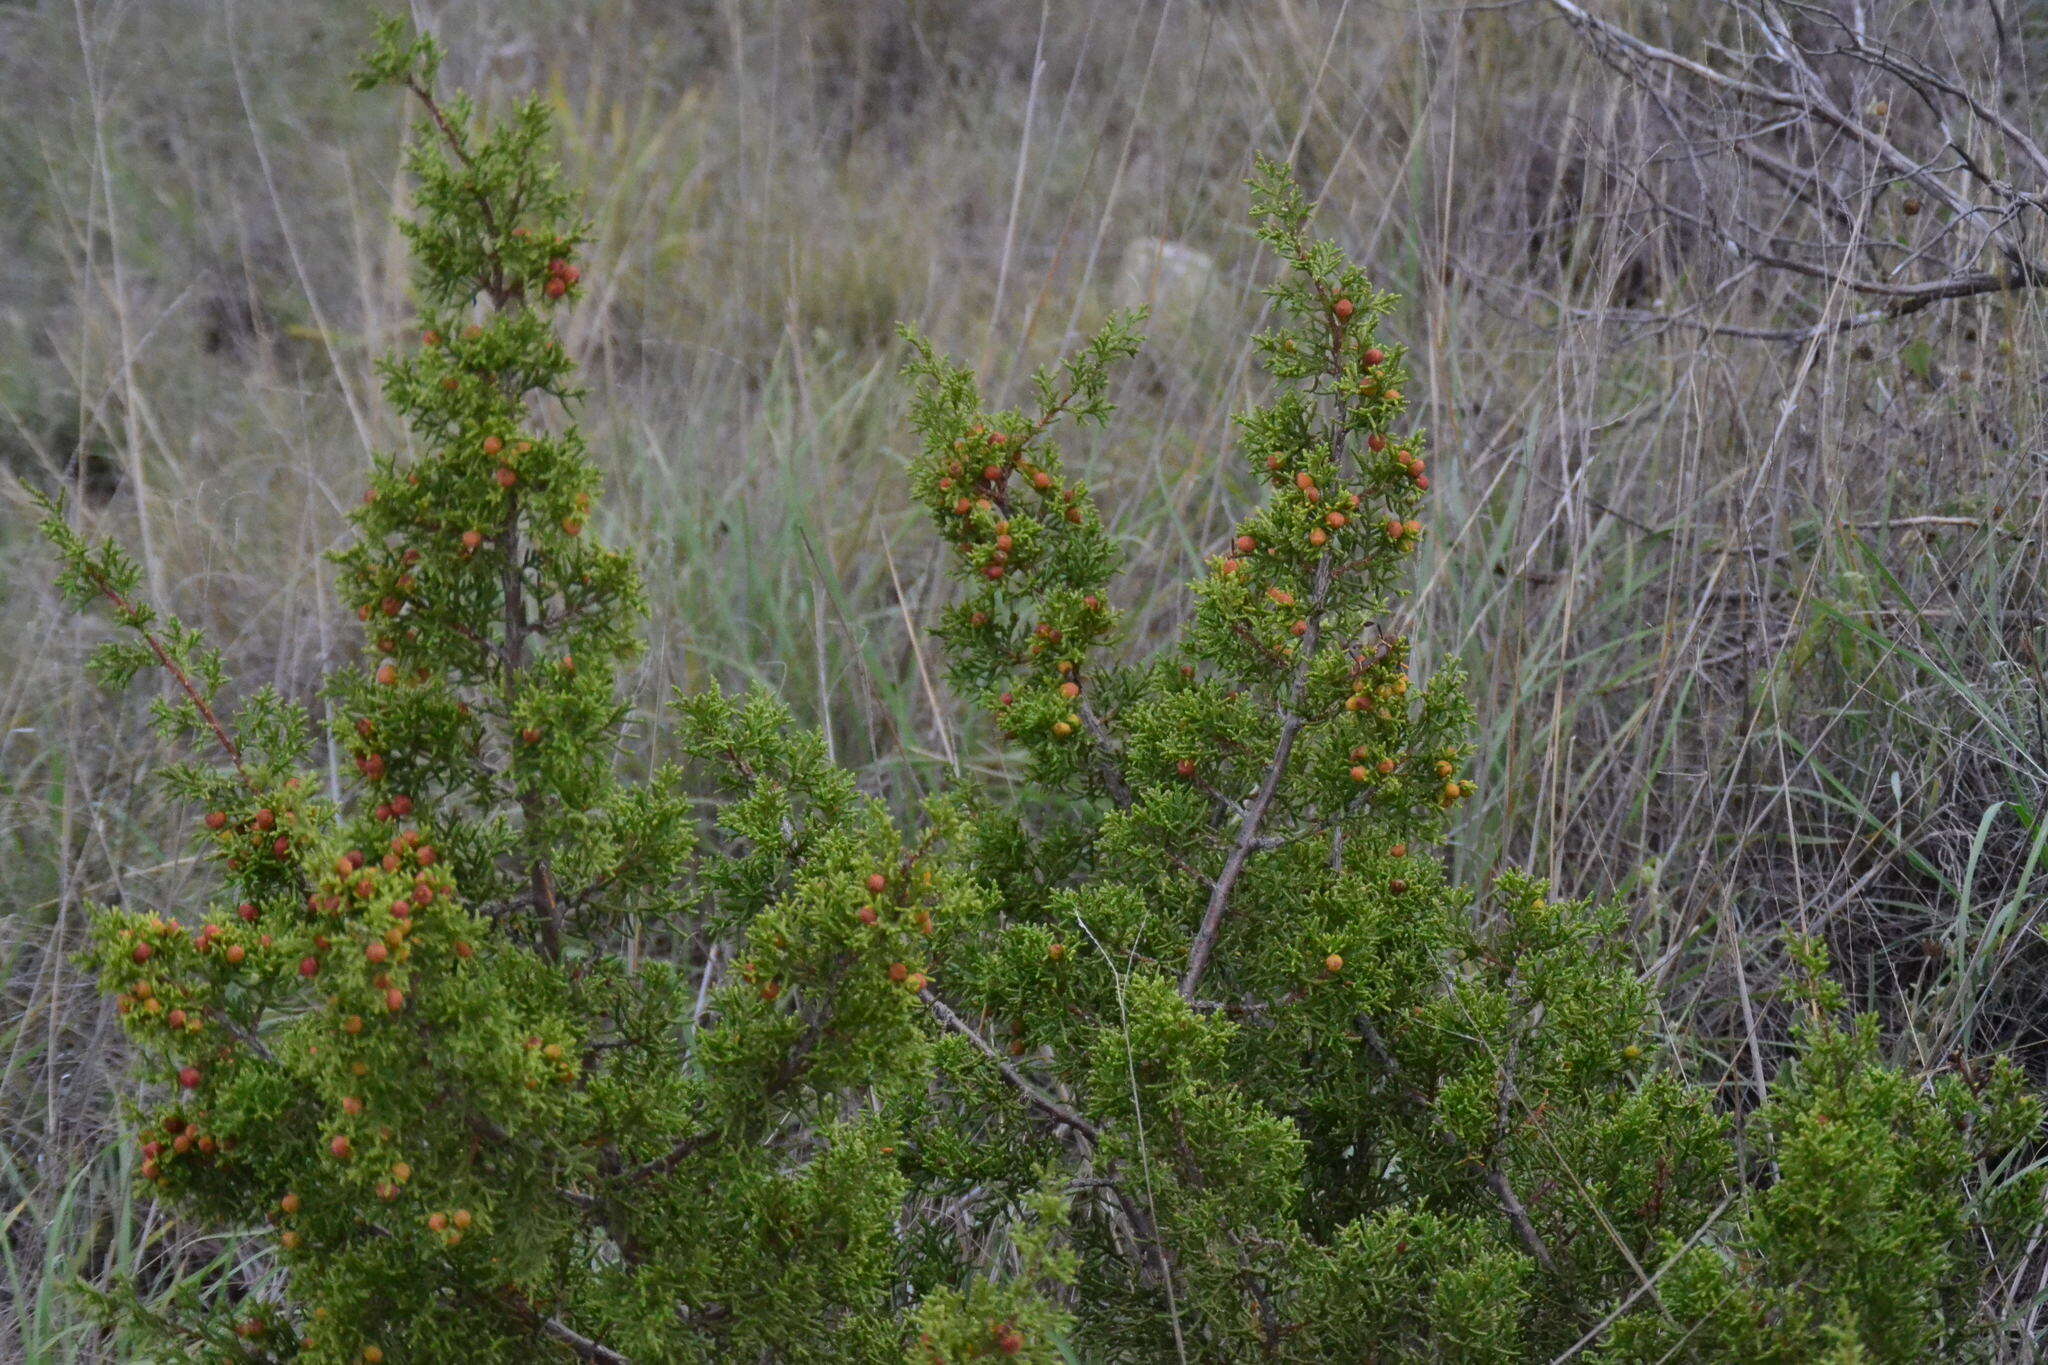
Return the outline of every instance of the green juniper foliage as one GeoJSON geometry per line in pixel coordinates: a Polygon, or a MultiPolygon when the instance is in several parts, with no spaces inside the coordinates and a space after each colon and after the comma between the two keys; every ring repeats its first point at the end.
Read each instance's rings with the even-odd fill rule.
{"type": "Polygon", "coordinates": [[[2039,1225],[2038,1104],[2009,1063],[1968,1064],[1922,1079],[1883,1062],[1872,1022],[1848,1018],[1816,949],[1800,944],[1802,1021],[1788,1060],[1741,1134],[1670,1053],[1616,915],[1511,875],[1477,898],[1430,853],[1462,799],[1469,710],[1455,673],[1415,679],[1397,601],[1429,484],[1422,438],[1404,423],[1402,350],[1376,333],[1394,303],[1308,226],[1309,204],[1282,168],[1261,162],[1251,188],[1258,235],[1280,260],[1276,330],[1257,339],[1275,396],[1238,418],[1242,453],[1271,492],[1205,568],[1184,637],[1153,659],[1119,653],[1115,543],[1051,440],[1058,421],[1106,421],[1111,371],[1139,345],[1131,316],[1040,377],[1030,409],[985,412],[972,376],[913,335],[914,489],[969,585],[942,622],[955,686],[983,703],[1029,765],[1020,799],[957,789],[898,822],[766,693],[677,698],[678,766],[622,782],[619,746],[640,721],[617,694],[643,605],[633,565],[586,534],[599,481],[582,445],[554,311],[579,293],[581,223],[558,179],[539,102],[494,121],[435,90],[436,46],[387,25],[360,84],[402,86],[422,113],[410,155],[421,343],[382,372],[416,449],[380,460],[340,570],[369,647],[326,691],[347,784],[320,776],[307,713],[267,691],[237,699],[203,639],[140,601],[132,562],[46,510],[70,596],[107,605],[123,633],[95,661],[109,684],[161,669],[160,726],[198,755],[166,776],[199,811],[220,894],[174,919],[103,909],[89,955],[144,1057],[140,1177],[190,1218],[260,1233],[257,1263],[131,1286],[105,1306],[131,1357],[259,1361],[1426,1360],[1911,1360],[1996,1355],[2015,1338],[1983,1311],[1985,1283],[2039,1225]]]}

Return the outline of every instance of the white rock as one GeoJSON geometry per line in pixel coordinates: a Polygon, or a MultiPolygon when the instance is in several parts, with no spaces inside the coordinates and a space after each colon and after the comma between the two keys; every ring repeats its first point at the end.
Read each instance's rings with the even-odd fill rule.
{"type": "Polygon", "coordinates": [[[1178,321],[1197,312],[1213,286],[1216,265],[1211,254],[1178,242],[1155,237],[1134,239],[1126,248],[1112,291],[1113,304],[1118,308],[1149,307],[1154,323],[1178,321]]]}

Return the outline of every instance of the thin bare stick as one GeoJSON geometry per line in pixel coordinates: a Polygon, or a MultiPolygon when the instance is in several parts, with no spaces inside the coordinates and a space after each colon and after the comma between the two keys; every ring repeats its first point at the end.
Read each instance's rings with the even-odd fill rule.
{"type": "Polygon", "coordinates": [[[918,995],[929,1012],[947,1029],[967,1039],[995,1065],[1003,1078],[1034,1108],[1085,1137],[1091,1146],[1100,1140],[1100,1130],[1098,1126],[1044,1092],[997,1052],[998,1051],[927,986],[918,995]]]}
{"type": "Polygon", "coordinates": [[[1746,261],[1885,304],[1852,312],[1828,306],[1822,321],[1784,328],[1701,321],[1697,307],[1671,313],[1616,311],[1589,314],[1617,321],[1683,326],[1711,335],[1802,344],[1905,317],[1941,302],[2036,289],[2048,284],[2048,268],[2027,228],[2048,203],[2048,190],[2017,182],[2011,174],[2048,176],[2048,150],[1973,89],[1962,71],[1945,74],[1926,61],[1872,38],[1865,26],[1819,7],[1797,3],[1735,6],[1755,49],[1723,44],[1704,60],[1654,44],[1574,0],[1545,0],[1605,63],[1629,81],[1678,133],[1677,161],[1731,154],[1784,193],[1788,213],[1775,223],[1744,222],[1708,195],[1707,206],[1692,212],[1649,194],[1659,214],[1746,261]],[[1921,212],[1920,195],[1939,211],[1917,238],[1879,225],[1878,210],[1893,203],[1905,219],[1921,212]],[[1872,82],[1903,85],[1913,98],[1911,115],[1856,93],[1872,82]],[[1799,149],[1785,157],[1760,145],[1777,142],[1799,149]],[[1917,193],[1901,202],[1887,198],[1904,187],[1917,193]],[[1908,270],[1926,270],[1933,278],[1906,280],[1908,270]],[[1992,269],[1976,264],[1987,251],[1997,258],[1992,269]]]}
{"type": "MultiPolygon", "coordinates": [[[[1555,1271],[1554,1261],[1521,1200],[1497,1163],[1489,1159],[1484,1166],[1483,1182],[1495,1198],[1523,1246],[1546,1272],[1555,1271]]],[[[1437,1121],[1437,1110],[1431,1098],[1404,1078],[1398,1061],[1383,1036],[1369,1018],[1359,1014],[1353,1021],[1358,1033],[1389,1081],[1413,1107],[1437,1121]]],[[[1512,1085],[1504,1069],[1497,1140],[1504,1132],[1513,1095],[1512,1085]]]]}
{"type": "Polygon", "coordinates": [[[1513,1079],[1519,1037],[1510,1037],[1506,1058],[1501,1065],[1497,1116],[1494,1135],[1485,1164],[1485,1184],[1495,1195],[1517,1236],[1531,1256],[1546,1273],[1555,1274],[1555,1263],[1521,1200],[1514,1190],[1498,1160],[1499,1149],[1506,1139],[1517,1092],[1513,1079]]]}
{"type": "Polygon", "coordinates": [[[922,633],[915,625],[893,556],[893,548],[885,534],[884,541],[884,556],[912,652],[920,683],[931,711],[934,726],[946,761],[957,779],[962,769],[946,723],[946,716],[928,670],[921,642],[922,633]]]}
{"type": "MultiPolygon", "coordinates": [[[[136,626],[137,630],[161,666],[178,684],[215,737],[246,784],[250,781],[244,765],[240,749],[210,704],[201,693],[189,674],[177,663],[155,632],[136,626]]],[[[124,619],[134,620],[138,613],[137,608],[100,573],[88,567],[95,588],[124,619]]]]}
{"type": "Polygon", "coordinates": [[[632,1365],[631,1358],[578,1333],[554,1317],[539,1317],[536,1323],[544,1333],[568,1345],[582,1360],[601,1362],[605,1365],[632,1365]]]}

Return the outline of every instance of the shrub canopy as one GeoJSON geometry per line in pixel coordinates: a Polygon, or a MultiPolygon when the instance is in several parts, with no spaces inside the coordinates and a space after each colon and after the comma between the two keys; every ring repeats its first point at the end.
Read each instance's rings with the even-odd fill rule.
{"type": "Polygon", "coordinates": [[[1415,676],[1399,598],[1430,482],[1426,441],[1406,422],[1404,351],[1379,331],[1396,303],[1310,226],[1310,205],[1284,168],[1262,160],[1251,180],[1252,223],[1277,262],[1269,330],[1255,338],[1270,396],[1237,416],[1237,447],[1266,494],[1201,573],[1179,638],[1142,660],[1119,650],[1118,545],[1054,441],[1063,423],[1107,422],[1114,367],[1137,350],[1139,316],[1114,316],[1080,352],[1039,374],[1027,407],[988,412],[972,375],[911,333],[912,496],[928,510],[965,587],[940,624],[953,681],[1015,743],[1027,778],[1001,793],[961,783],[898,821],[767,693],[681,695],[664,717],[678,765],[627,781],[621,745],[648,724],[619,698],[643,606],[633,562],[589,533],[600,482],[573,421],[578,392],[554,319],[580,293],[582,225],[550,154],[547,110],[535,100],[495,122],[435,88],[436,46],[388,25],[360,83],[404,86],[423,114],[410,151],[419,343],[382,367],[414,448],[380,459],[339,568],[367,648],[325,691],[344,783],[323,776],[306,711],[264,690],[236,699],[205,641],[140,600],[132,562],[49,511],[65,588],[124,627],[95,663],[108,682],[166,672],[159,722],[195,755],[165,775],[196,806],[221,893],[178,919],[102,909],[90,956],[144,1057],[140,1177],[190,1217],[260,1231],[262,1270],[138,1284],[106,1305],[137,1356],[328,1361],[1353,1360],[1912,1360],[1997,1354],[2011,1339],[1981,1312],[1985,1280],[2037,1223],[2039,1103],[2006,1061],[1914,1077],[1884,1062],[1872,1022],[1849,1018],[1816,950],[1801,944],[1795,1049],[1741,1132],[1673,1046],[1612,909],[1554,900],[1529,877],[1461,888],[1432,851],[1464,798],[1469,708],[1455,671],[1415,676]]]}

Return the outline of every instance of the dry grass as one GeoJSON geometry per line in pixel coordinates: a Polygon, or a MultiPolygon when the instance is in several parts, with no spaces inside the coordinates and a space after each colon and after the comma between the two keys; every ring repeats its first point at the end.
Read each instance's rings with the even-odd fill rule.
{"type": "MultiPolygon", "coordinates": [[[[1262,306],[1238,185],[1254,148],[1289,151],[1323,197],[1324,219],[1398,291],[1439,498],[1412,611],[1428,665],[1463,662],[1480,707],[1479,796],[1456,839],[1461,874],[1532,865],[1570,893],[1625,897],[1689,1053],[1740,1097],[1774,1066],[1776,934],[1789,924],[1826,932],[1909,1060],[2010,1044],[2039,1067],[2048,966],[2035,884],[2048,811],[2043,701],[2043,307],[2027,293],[1974,302],[1807,347],[1759,345],[1602,321],[1605,307],[1681,301],[1748,317],[1805,316],[1806,286],[1758,279],[1716,295],[1727,264],[1650,213],[1639,169],[1660,153],[1636,99],[1536,10],[1304,0],[1186,5],[986,0],[697,0],[599,5],[458,3],[436,8],[453,79],[503,99],[533,85],[554,92],[596,228],[590,298],[572,324],[592,392],[584,415],[612,488],[597,530],[641,552],[655,607],[641,693],[759,676],[783,690],[879,788],[904,794],[940,779],[947,756],[1002,780],[995,738],[925,683],[912,630],[945,591],[931,540],[904,506],[894,320],[911,319],[978,362],[1000,392],[1101,314],[1128,243],[1163,236],[1214,254],[1210,289],[1156,317],[1151,348],[1120,385],[1121,419],[1078,451],[1129,549],[1135,651],[1187,605],[1178,583],[1251,495],[1229,452],[1229,412],[1251,392],[1244,335],[1262,306]]],[[[69,481],[144,558],[157,594],[224,643],[242,678],[305,696],[355,639],[334,611],[325,562],[373,449],[404,441],[378,403],[370,363],[405,330],[395,103],[343,89],[364,22],[352,3],[78,2],[0,6],[0,458],[28,482],[69,481]]],[[[204,892],[174,838],[191,817],[134,776],[155,756],[139,706],[80,686],[93,629],[60,612],[17,496],[0,516],[0,1189],[0,1356],[93,1358],[96,1337],[62,1282],[201,1263],[224,1253],[125,1193],[118,1031],[67,959],[90,899],[179,908],[204,892]]],[[[1608,5],[1681,46],[1716,22],[1717,5],[1608,5]]],[[[2048,57],[2041,32],[2007,32],[2021,66],[2048,57]]],[[[2032,79],[2009,111],[2039,125],[2032,79]]],[[[1899,23],[1932,23],[1929,5],[1899,3],[1899,23]]]]}

